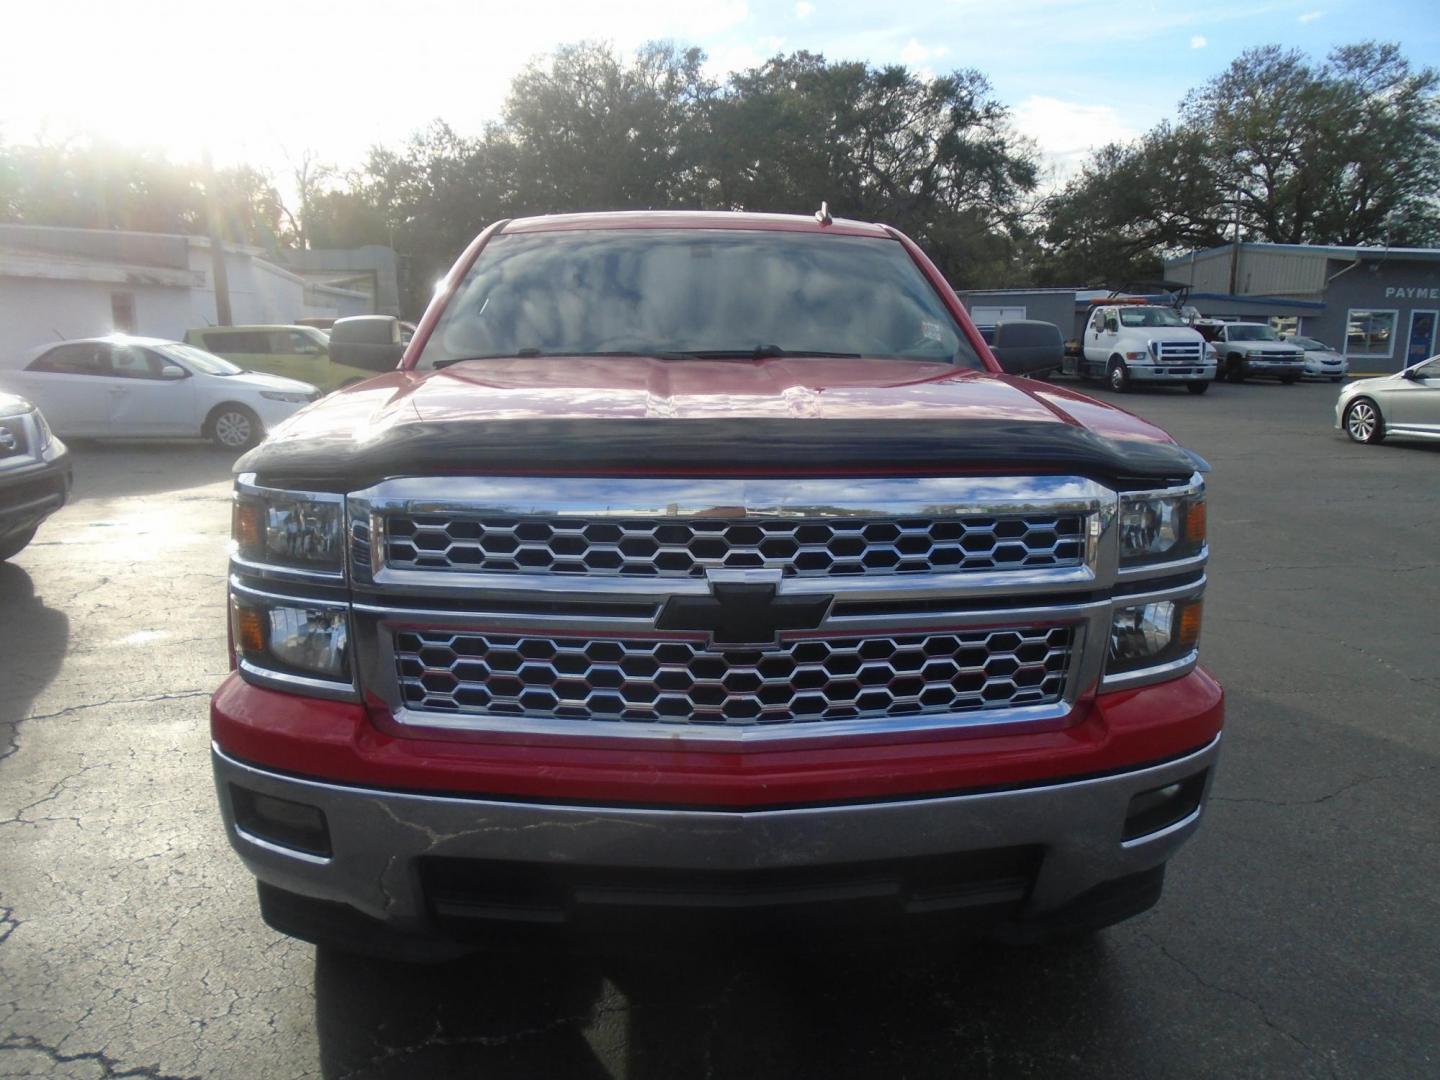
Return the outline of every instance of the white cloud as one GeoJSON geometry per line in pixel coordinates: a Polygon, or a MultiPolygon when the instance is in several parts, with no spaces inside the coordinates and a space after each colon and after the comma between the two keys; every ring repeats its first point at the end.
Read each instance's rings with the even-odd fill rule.
{"type": "Polygon", "coordinates": [[[1323,17],[1325,12],[1320,10],[1316,10],[1299,15],[1297,21],[1303,24],[1308,24],[1317,20],[1323,17]]]}
{"type": "Polygon", "coordinates": [[[1202,35],[1195,35],[1190,38],[1190,47],[1193,49],[1202,49],[1206,47],[1208,43],[1207,39],[1202,35]]]}
{"type": "Polygon", "coordinates": [[[1134,139],[1140,134],[1112,106],[1087,104],[1033,94],[1015,108],[1013,113],[1016,129],[1037,141],[1044,164],[1055,172],[1055,183],[1061,183],[1073,173],[1091,151],[1109,143],[1134,139]]]}
{"type": "Polygon", "coordinates": [[[794,17],[798,20],[804,20],[814,13],[816,7],[807,0],[799,0],[794,9],[794,17]]]}
{"type": "Polygon", "coordinates": [[[900,59],[906,65],[912,67],[918,67],[930,60],[944,56],[949,50],[943,46],[926,46],[917,39],[912,37],[902,49],[900,53],[900,59]]]}

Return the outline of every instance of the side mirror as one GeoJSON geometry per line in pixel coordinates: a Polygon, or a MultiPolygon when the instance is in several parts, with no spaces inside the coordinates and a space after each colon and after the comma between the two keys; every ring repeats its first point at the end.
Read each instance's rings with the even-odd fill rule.
{"type": "Polygon", "coordinates": [[[165,365],[160,370],[159,376],[162,380],[171,381],[184,379],[189,377],[189,373],[178,366],[174,365],[165,365]]]}
{"type": "Polygon", "coordinates": [[[392,316],[370,315],[338,319],[330,329],[329,354],[332,362],[371,371],[381,372],[394,369],[403,355],[405,346],[401,343],[399,321],[392,316]]]}
{"type": "Polygon", "coordinates": [[[1026,375],[1061,369],[1064,355],[1064,342],[1059,328],[1052,324],[1035,319],[997,324],[991,350],[1005,373],[1013,375],[1026,375]]]}
{"type": "Polygon", "coordinates": [[[1104,326],[1107,332],[1118,332],[1118,321],[1112,318],[1106,319],[1104,326]]]}

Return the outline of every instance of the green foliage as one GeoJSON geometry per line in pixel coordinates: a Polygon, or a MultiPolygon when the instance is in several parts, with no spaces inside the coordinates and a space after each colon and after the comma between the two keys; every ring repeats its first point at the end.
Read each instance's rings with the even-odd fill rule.
{"type": "Polygon", "coordinates": [[[1133,144],[1104,146],[1050,204],[1045,235],[1047,251],[1036,274],[1044,280],[1115,283],[1158,274],[1161,255],[1221,243],[1233,238],[1281,243],[1426,245],[1440,241],[1440,206],[1436,199],[1440,160],[1440,76],[1432,69],[1415,70],[1393,44],[1364,43],[1336,49],[1323,64],[1311,64],[1301,53],[1272,46],[1245,51],[1226,71],[1185,97],[1177,124],[1164,123],[1133,144]]]}
{"type": "MultiPolygon", "coordinates": [[[[0,146],[0,220],[14,223],[171,233],[200,233],[205,231],[204,175],[198,165],[173,163],[158,151],[99,142],[70,142],[24,146],[0,146]]],[[[282,235],[280,198],[267,178],[252,167],[243,166],[216,172],[217,197],[227,238],[238,242],[273,247],[282,235]]]]}

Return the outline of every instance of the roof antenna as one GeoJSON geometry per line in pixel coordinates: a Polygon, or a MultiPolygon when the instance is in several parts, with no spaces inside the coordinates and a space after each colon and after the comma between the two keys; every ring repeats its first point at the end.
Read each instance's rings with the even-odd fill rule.
{"type": "Polygon", "coordinates": [[[819,224],[823,226],[832,224],[833,218],[828,208],[828,202],[822,201],[819,209],[814,215],[819,224]]]}

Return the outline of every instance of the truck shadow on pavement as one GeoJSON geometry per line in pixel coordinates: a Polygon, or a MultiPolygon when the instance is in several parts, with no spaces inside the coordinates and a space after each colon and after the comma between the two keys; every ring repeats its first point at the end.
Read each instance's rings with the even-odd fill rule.
{"type": "Polygon", "coordinates": [[[49,607],[36,595],[33,580],[23,568],[12,563],[0,563],[0,762],[9,757],[19,748],[21,725],[29,716],[33,702],[55,677],[64,661],[69,633],[69,618],[62,612],[49,607]]]}
{"type": "MultiPolygon", "coordinates": [[[[1010,950],[987,946],[881,952],[788,954],[765,950],[658,954],[610,959],[555,955],[484,956],[439,967],[410,967],[319,950],[316,960],[316,1013],[323,1075],[331,1080],[387,1080],[409,1076],[498,1078],[547,1077],[664,1080],[681,1077],[928,1077],[1072,1074],[1102,1028],[1128,1013],[1115,999],[1124,995],[1102,938],[1058,948],[1010,950]]],[[[1135,1063],[1113,1061],[1113,1046],[1129,1040],[1111,1031],[1112,1075],[1135,1073],[1135,1063]]]]}

